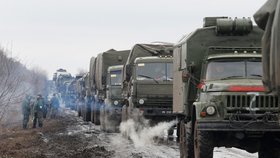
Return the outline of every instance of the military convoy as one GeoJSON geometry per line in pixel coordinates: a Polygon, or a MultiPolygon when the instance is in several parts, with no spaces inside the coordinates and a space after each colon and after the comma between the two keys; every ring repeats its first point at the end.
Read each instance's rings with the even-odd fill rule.
{"type": "Polygon", "coordinates": [[[265,94],[262,82],[262,59],[260,46],[263,33],[258,27],[252,25],[252,20],[244,18],[240,19],[218,18],[204,18],[204,28],[199,28],[176,44],[174,50],[174,63],[173,112],[177,114],[180,119],[179,127],[180,149],[181,157],[213,158],[213,147],[225,146],[228,147],[237,147],[252,152],[259,152],[259,157],[263,157],[271,152],[275,151],[276,141],[279,137],[280,126],[279,125],[279,98],[276,96],[265,94]]]}
{"type": "MultiPolygon", "coordinates": [[[[83,117],[85,121],[91,121],[97,125],[101,124],[101,130],[114,132],[118,130],[120,123],[132,119],[136,120],[143,116],[155,123],[161,121],[178,119],[177,134],[179,140],[181,157],[190,158],[213,158],[213,147],[237,147],[252,153],[257,151],[260,158],[272,157],[279,154],[280,124],[279,126],[280,102],[279,96],[265,93],[262,81],[262,68],[261,39],[264,32],[252,24],[251,20],[246,18],[206,17],[202,28],[198,28],[190,34],[185,36],[176,44],[135,44],[131,50],[117,51],[112,49],[91,58],[89,72],[82,77],[68,83],[76,86],[76,107],[79,116],[83,117]]],[[[60,80],[64,80],[67,76],[61,77],[67,72],[61,71],[54,74],[58,89],[61,89],[60,80]]]]}

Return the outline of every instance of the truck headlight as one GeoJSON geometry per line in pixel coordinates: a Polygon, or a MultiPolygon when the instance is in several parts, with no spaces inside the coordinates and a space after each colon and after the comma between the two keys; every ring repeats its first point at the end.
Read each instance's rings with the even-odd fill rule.
{"type": "Polygon", "coordinates": [[[139,99],[139,104],[142,104],[140,105],[144,104],[144,99],[139,99]]]}
{"type": "Polygon", "coordinates": [[[206,109],[206,113],[209,115],[214,115],[216,111],[215,107],[213,106],[208,106],[206,109]]]}
{"type": "Polygon", "coordinates": [[[114,101],[114,105],[118,105],[119,102],[116,100],[114,101]]]}

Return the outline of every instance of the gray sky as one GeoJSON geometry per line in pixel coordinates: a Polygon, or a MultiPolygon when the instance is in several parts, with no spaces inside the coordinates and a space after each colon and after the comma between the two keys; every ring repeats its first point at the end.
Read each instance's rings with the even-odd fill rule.
{"type": "Polygon", "coordinates": [[[202,20],[204,16],[251,17],[267,0],[164,0],[160,1],[150,0],[0,0],[0,45],[5,48],[13,52],[11,55],[17,57],[30,68],[39,66],[48,72],[49,78],[59,68],[64,68],[74,75],[81,69],[88,70],[90,57],[107,50],[113,48],[117,50],[129,49],[136,43],[149,43],[155,41],[162,41],[175,43],[185,34],[189,33],[198,27],[202,27],[202,20]]]}

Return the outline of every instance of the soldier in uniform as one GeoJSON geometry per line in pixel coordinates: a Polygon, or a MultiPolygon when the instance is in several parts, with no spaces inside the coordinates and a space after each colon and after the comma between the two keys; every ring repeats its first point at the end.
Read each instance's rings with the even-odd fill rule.
{"type": "Polygon", "coordinates": [[[33,107],[33,128],[36,128],[37,120],[38,122],[39,127],[43,127],[43,113],[45,104],[44,101],[43,97],[39,94],[37,97],[37,98],[33,107]]]}
{"type": "Polygon", "coordinates": [[[26,95],[26,96],[23,102],[22,101],[22,105],[23,121],[23,129],[26,129],[28,126],[29,118],[31,111],[31,104],[30,100],[31,102],[31,97],[28,95],[26,95]]]}
{"type": "Polygon", "coordinates": [[[51,118],[55,118],[57,115],[59,108],[59,100],[56,96],[56,94],[53,94],[53,96],[50,101],[51,109],[51,118]]]}

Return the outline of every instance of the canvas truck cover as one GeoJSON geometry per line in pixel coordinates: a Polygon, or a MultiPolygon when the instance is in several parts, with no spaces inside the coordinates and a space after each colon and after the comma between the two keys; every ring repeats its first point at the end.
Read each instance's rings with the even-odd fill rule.
{"type": "Polygon", "coordinates": [[[278,0],[269,0],[254,14],[254,18],[258,26],[264,30],[265,30],[265,32],[262,39],[262,51],[263,59],[262,57],[263,67],[263,82],[267,90],[268,91],[280,95],[280,40],[280,1],[278,0]]]}
{"type": "Polygon", "coordinates": [[[92,57],[90,61],[89,71],[89,75],[90,89],[93,90],[95,89],[95,72],[96,62],[96,58],[94,57],[92,57]]]}
{"type": "Polygon", "coordinates": [[[95,78],[96,86],[97,90],[105,90],[107,73],[107,70],[109,66],[120,65],[124,65],[128,57],[130,51],[129,50],[117,51],[112,49],[105,52],[98,54],[98,55],[96,59],[96,65],[95,78]]]}
{"type": "Polygon", "coordinates": [[[133,46],[132,50],[131,50],[128,58],[123,70],[123,80],[128,82],[129,81],[132,74],[131,73],[131,66],[136,58],[139,57],[153,56],[168,55],[173,55],[173,45],[171,44],[137,44],[133,46]]]}

